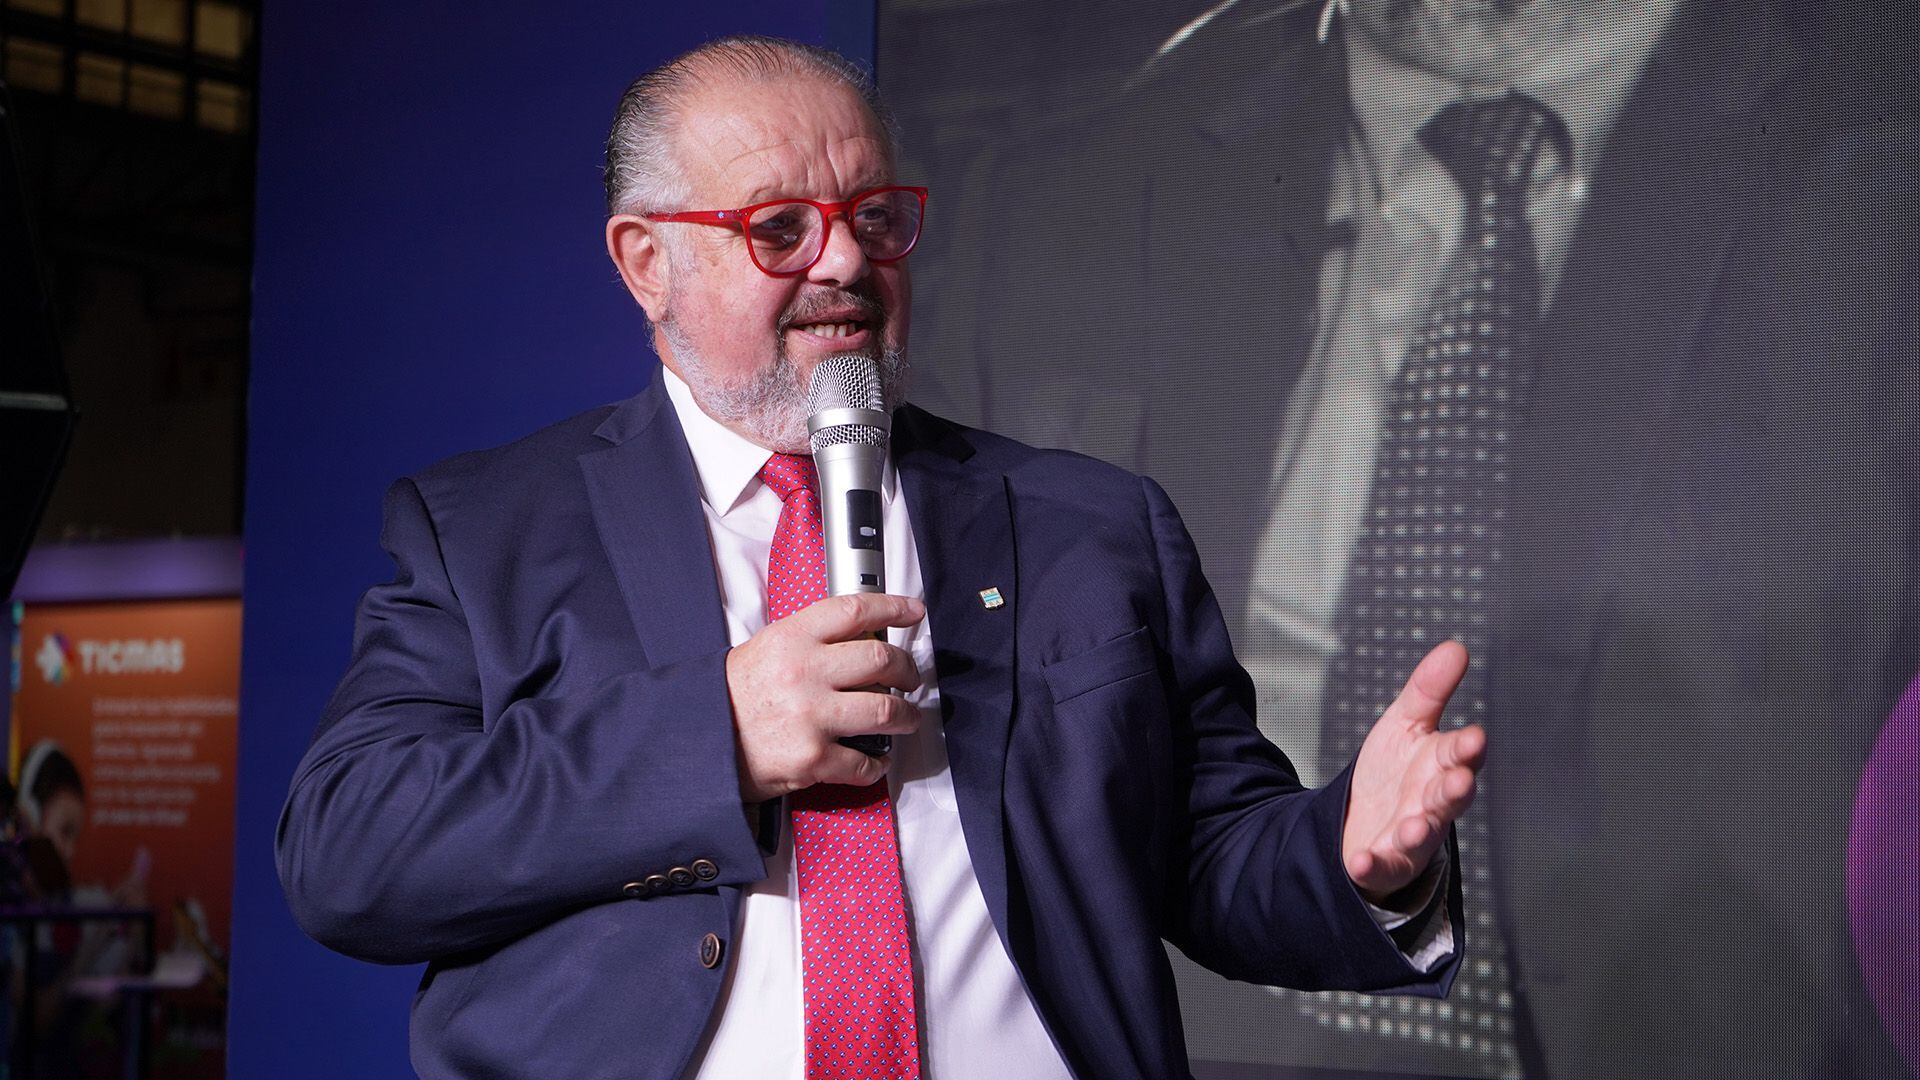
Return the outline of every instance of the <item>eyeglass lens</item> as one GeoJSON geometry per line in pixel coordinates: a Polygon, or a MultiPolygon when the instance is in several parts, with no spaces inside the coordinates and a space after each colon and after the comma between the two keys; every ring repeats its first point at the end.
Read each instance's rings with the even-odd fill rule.
{"type": "MultiPolygon", "coordinates": [[[[761,207],[749,217],[746,230],[757,264],[771,273],[793,272],[810,266],[820,255],[826,233],[825,219],[818,207],[806,202],[788,202],[761,207]]],[[[880,261],[898,258],[912,247],[920,228],[921,204],[913,190],[893,189],[871,193],[852,207],[847,217],[855,237],[869,260],[880,261]]]]}

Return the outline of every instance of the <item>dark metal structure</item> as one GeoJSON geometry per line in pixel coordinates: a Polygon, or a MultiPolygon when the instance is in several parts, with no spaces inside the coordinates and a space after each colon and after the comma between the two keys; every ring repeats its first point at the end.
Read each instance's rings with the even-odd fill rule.
{"type": "Polygon", "coordinates": [[[39,242],[53,344],[64,357],[67,383],[46,392],[69,398],[88,418],[72,435],[64,475],[51,494],[36,535],[41,540],[239,533],[250,285],[258,6],[255,0],[0,0],[0,76],[10,87],[19,179],[39,242]]]}

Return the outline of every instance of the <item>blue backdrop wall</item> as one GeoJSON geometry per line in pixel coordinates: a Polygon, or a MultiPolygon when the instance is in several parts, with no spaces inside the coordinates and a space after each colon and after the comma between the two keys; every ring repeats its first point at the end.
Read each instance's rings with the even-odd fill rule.
{"type": "Polygon", "coordinates": [[[229,1074],[239,1079],[406,1076],[406,1012],[419,969],[384,969],[341,958],[310,942],[291,922],[272,865],[273,828],[289,779],[348,651],[353,607],[360,593],[392,570],[377,546],[380,494],[392,479],[454,452],[504,441],[558,418],[635,392],[653,363],[635,311],[601,249],[600,147],[619,92],[635,74],[703,40],[729,32],[761,32],[831,45],[867,63],[873,52],[873,0],[716,0],[694,5],[585,0],[467,4],[294,0],[264,12],[246,537],[245,625],[229,1074]]]}

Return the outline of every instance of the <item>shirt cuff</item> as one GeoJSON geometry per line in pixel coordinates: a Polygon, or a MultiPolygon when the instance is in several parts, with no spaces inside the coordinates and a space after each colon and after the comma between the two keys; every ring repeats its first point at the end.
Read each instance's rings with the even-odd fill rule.
{"type": "Polygon", "coordinates": [[[1442,845],[1424,872],[1400,894],[1409,900],[1404,910],[1389,910],[1367,902],[1367,909],[1381,929],[1391,937],[1411,966],[1423,974],[1429,973],[1454,953],[1454,943],[1448,899],[1448,876],[1451,871],[1448,845],[1442,845]]]}

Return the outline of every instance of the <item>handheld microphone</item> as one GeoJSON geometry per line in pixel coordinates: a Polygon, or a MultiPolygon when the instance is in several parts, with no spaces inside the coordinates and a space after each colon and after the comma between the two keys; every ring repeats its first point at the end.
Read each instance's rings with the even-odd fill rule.
{"type": "MultiPolygon", "coordinates": [[[[885,592],[882,480],[888,449],[891,417],[886,408],[876,360],[855,354],[841,354],[822,359],[812,373],[808,396],[810,441],[818,478],[829,595],[885,592]]],[[[891,752],[890,735],[844,737],[840,742],[875,757],[891,752]]]]}

